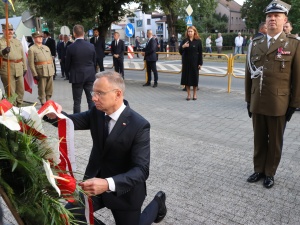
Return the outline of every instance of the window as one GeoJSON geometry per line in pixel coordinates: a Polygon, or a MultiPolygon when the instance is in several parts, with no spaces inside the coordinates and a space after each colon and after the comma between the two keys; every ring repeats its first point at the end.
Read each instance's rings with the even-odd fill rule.
{"type": "Polygon", "coordinates": [[[147,25],[151,25],[151,19],[147,19],[147,25]]]}

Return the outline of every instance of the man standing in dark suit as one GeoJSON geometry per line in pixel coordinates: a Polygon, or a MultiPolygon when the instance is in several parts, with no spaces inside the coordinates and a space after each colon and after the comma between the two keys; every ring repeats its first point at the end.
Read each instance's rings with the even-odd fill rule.
{"type": "Polygon", "coordinates": [[[93,30],[94,38],[93,36],[90,40],[90,44],[91,42],[95,47],[96,55],[97,55],[96,59],[97,63],[99,66],[100,72],[105,70],[104,69],[103,60],[105,56],[104,50],[105,52],[105,40],[104,38],[99,36],[99,32],[98,28],[94,28],[93,30]]]}
{"type": "Polygon", "coordinates": [[[153,88],[157,87],[158,75],[156,67],[157,55],[156,53],[157,49],[157,41],[153,38],[152,34],[152,30],[148,30],[147,33],[148,41],[145,48],[143,50],[142,55],[144,56],[144,60],[146,60],[147,68],[147,82],[142,86],[151,86],[151,71],[153,71],[154,77],[154,81],[153,88]]]}
{"type": "Polygon", "coordinates": [[[259,33],[255,34],[254,38],[266,35],[267,33],[267,27],[266,22],[261,22],[259,25],[258,32],[259,33]]]}
{"type": "Polygon", "coordinates": [[[113,62],[116,73],[117,72],[121,74],[124,80],[124,56],[125,46],[124,41],[119,39],[120,35],[118,32],[115,32],[114,35],[114,40],[111,44],[111,53],[113,57],[113,62]]]}
{"type": "MultiPolygon", "coordinates": [[[[164,192],[159,191],[154,198],[141,214],[141,208],[146,196],[146,181],[149,175],[150,157],[150,126],[149,122],[136,112],[129,107],[128,103],[124,98],[125,84],[120,74],[110,71],[106,71],[96,74],[96,81],[94,82],[92,95],[95,106],[88,111],[78,114],[69,115],[65,114],[73,121],[75,130],[90,130],[93,141],[93,146],[87,167],[85,173],[85,181],[79,184],[85,192],[92,197],[94,212],[106,206],[111,210],[117,225],[148,225],[162,221],[168,211],[165,204],[166,196],[164,192]]],[[[76,219],[86,223],[82,203],[68,203],[66,207],[73,213],[76,219]]],[[[95,225],[104,224],[100,221],[95,221],[95,225]]],[[[56,115],[46,115],[54,120],[56,115]]],[[[62,107],[58,105],[59,113],[62,107]]]]}
{"type": "Polygon", "coordinates": [[[55,73],[53,77],[54,81],[55,79],[57,74],[56,73],[55,56],[56,58],[56,43],[54,39],[52,38],[51,37],[50,33],[47,31],[43,31],[44,37],[43,44],[47,46],[48,46],[49,50],[50,49],[53,60],[54,67],[55,71],[55,73]]]}
{"type": "Polygon", "coordinates": [[[78,114],[81,110],[81,101],[83,89],[86,96],[89,109],[94,105],[91,94],[93,83],[95,81],[96,67],[96,54],[94,46],[88,42],[84,40],[84,29],[82,25],[75,25],[73,28],[73,34],[75,38],[75,42],[68,46],[67,51],[66,57],[65,68],[69,73],[69,81],[72,85],[73,101],[74,101],[73,112],[78,114]]]}
{"type": "Polygon", "coordinates": [[[284,131],[287,123],[291,118],[296,108],[300,106],[300,42],[292,35],[286,35],[283,31],[283,26],[287,21],[287,14],[291,6],[279,0],[274,0],[266,8],[266,13],[267,35],[254,38],[250,45],[247,60],[245,80],[245,93],[249,118],[252,118],[254,134],[254,154],[253,158],[254,166],[254,173],[246,180],[251,183],[264,178],[263,186],[270,189],[274,184],[274,177],[281,158],[284,131]]]}
{"type": "Polygon", "coordinates": [[[65,34],[64,36],[63,34],[63,41],[59,43],[57,50],[58,54],[58,58],[60,61],[62,76],[62,77],[66,77],[65,80],[69,80],[69,73],[66,69],[65,67],[66,57],[67,47],[73,43],[69,41],[69,36],[65,34]]]}

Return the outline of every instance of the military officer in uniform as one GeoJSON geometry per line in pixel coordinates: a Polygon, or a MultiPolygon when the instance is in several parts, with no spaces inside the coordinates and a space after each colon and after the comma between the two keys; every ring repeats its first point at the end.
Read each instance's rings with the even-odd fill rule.
{"type": "Polygon", "coordinates": [[[46,46],[42,44],[43,38],[43,34],[38,31],[32,34],[35,45],[31,46],[28,52],[28,62],[34,78],[38,83],[38,98],[42,105],[52,97],[53,89],[53,76],[55,72],[51,53],[50,49],[46,46]]]}
{"type": "Polygon", "coordinates": [[[262,178],[264,178],[263,186],[270,189],[274,184],[274,177],[281,158],[283,142],[283,136],[286,124],[291,118],[296,108],[300,106],[300,41],[296,39],[293,35],[286,35],[283,31],[283,26],[287,21],[287,14],[291,6],[283,2],[274,0],[267,7],[265,11],[266,15],[267,35],[254,38],[248,53],[246,66],[245,87],[245,99],[247,103],[248,115],[252,118],[254,134],[254,154],[253,158],[254,164],[254,173],[246,180],[251,183],[256,182],[262,178]]]}
{"type": "Polygon", "coordinates": [[[10,44],[9,48],[7,45],[6,36],[6,25],[2,23],[2,29],[4,36],[0,40],[0,55],[2,63],[0,67],[0,73],[2,82],[5,88],[6,94],[8,94],[8,85],[7,66],[9,60],[10,68],[10,97],[17,93],[16,104],[19,108],[23,102],[24,90],[24,80],[23,76],[27,70],[26,60],[24,56],[23,48],[21,42],[13,37],[14,33],[13,26],[12,24],[8,24],[8,37],[10,44]]]}

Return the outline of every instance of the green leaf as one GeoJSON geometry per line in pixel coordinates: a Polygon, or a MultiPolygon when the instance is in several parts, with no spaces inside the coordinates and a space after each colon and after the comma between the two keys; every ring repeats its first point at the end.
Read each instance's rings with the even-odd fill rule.
{"type": "Polygon", "coordinates": [[[14,163],[12,167],[12,172],[14,172],[14,171],[18,165],[18,160],[16,159],[15,158],[14,163]]]}

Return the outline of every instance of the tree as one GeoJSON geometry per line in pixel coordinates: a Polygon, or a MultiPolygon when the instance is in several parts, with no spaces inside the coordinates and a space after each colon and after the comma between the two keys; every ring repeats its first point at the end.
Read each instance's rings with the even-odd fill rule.
{"type": "MultiPolygon", "coordinates": [[[[15,1],[14,2],[14,6],[15,10],[14,12],[12,8],[9,4],[8,16],[11,17],[14,15],[18,16],[22,16],[21,15],[26,9],[27,11],[27,7],[26,4],[23,3],[18,0],[17,0],[15,1]]],[[[5,9],[4,4],[1,5],[4,7],[0,7],[0,18],[5,18],[5,9]]]]}
{"type": "MultiPolygon", "coordinates": [[[[257,29],[260,23],[266,20],[266,16],[264,12],[264,11],[269,4],[270,4],[270,0],[246,0],[243,5],[241,9],[241,15],[246,21],[246,25],[248,29],[257,29]]],[[[291,0],[285,0],[281,0],[284,2],[291,4],[291,0]]],[[[297,1],[299,5],[299,1],[297,0],[292,0],[293,1],[296,3],[297,1]]],[[[296,13],[297,17],[299,14],[297,15],[296,13]]]]}
{"type": "Polygon", "coordinates": [[[57,26],[62,25],[66,25],[72,27],[76,24],[82,24],[84,27],[89,28],[98,27],[101,34],[105,36],[112,22],[116,22],[126,15],[127,15],[132,13],[128,10],[121,7],[131,2],[139,2],[130,0],[116,0],[112,1],[102,0],[90,0],[86,1],[78,0],[38,0],[40,1],[32,0],[18,0],[27,4],[30,9],[35,9],[33,13],[37,16],[42,16],[45,20],[53,21],[57,26]]]}
{"type": "Polygon", "coordinates": [[[298,0],[291,0],[291,3],[292,7],[288,15],[289,20],[293,25],[293,33],[300,33],[300,16],[299,18],[300,12],[300,1],[298,0]]]}

